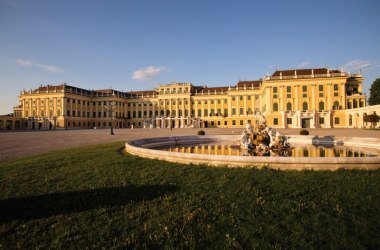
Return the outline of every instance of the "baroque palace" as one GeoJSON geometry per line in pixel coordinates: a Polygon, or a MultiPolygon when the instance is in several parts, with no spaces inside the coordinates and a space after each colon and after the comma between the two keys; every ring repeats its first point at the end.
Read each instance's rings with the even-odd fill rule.
{"type": "Polygon", "coordinates": [[[333,70],[326,68],[316,68],[314,69],[279,70],[258,80],[252,81],[240,81],[233,86],[216,87],[196,86],[190,83],[173,83],[161,85],[154,90],[142,91],[123,92],[111,89],[99,90],[87,90],[66,84],[41,86],[34,90],[22,91],[19,96],[19,105],[14,108],[13,116],[0,116],[0,128],[40,130],[58,129],[70,129],[143,127],[156,128],[217,127],[244,127],[246,122],[257,123],[259,113],[264,115],[269,126],[277,128],[332,128],[363,127],[363,114],[370,112],[366,106],[366,97],[362,92],[363,76],[359,74],[352,74],[339,70],[333,70]]]}

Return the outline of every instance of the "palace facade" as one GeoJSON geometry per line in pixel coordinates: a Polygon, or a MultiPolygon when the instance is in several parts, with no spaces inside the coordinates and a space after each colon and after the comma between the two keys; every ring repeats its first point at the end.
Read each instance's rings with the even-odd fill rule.
{"type": "Polygon", "coordinates": [[[123,92],[111,89],[99,90],[87,90],[66,84],[41,86],[34,90],[22,91],[19,96],[19,105],[15,107],[13,116],[1,117],[0,122],[0,128],[41,130],[58,129],[74,129],[107,128],[112,127],[119,128],[136,127],[164,128],[211,127],[244,127],[247,120],[256,124],[259,114],[264,115],[269,126],[277,128],[335,128],[358,127],[364,126],[360,117],[353,121],[352,114],[355,109],[362,109],[366,107],[366,96],[362,93],[363,79],[362,74],[352,74],[339,70],[333,70],[326,68],[317,68],[313,69],[279,70],[258,80],[252,81],[240,81],[232,86],[217,87],[197,86],[190,83],[177,83],[163,84],[153,90],[147,91],[141,91],[123,92]]]}

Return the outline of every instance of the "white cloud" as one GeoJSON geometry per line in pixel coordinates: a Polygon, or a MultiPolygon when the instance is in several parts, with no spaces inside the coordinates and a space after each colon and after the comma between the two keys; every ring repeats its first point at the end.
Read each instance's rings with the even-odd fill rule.
{"type": "Polygon", "coordinates": [[[53,65],[43,64],[38,63],[27,59],[17,59],[16,61],[19,65],[27,67],[33,67],[40,68],[44,70],[52,73],[56,73],[63,72],[63,69],[62,69],[58,67],[53,65]]]}
{"type": "Polygon", "coordinates": [[[376,62],[372,62],[369,60],[356,59],[348,62],[342,66],[345,71],[356,71],[360,70],[364,71],[368,71],[372,70],[372,69],[380,66],[379,64],[376,64],[376,62]]]}
{"type": "Polygon", "coordinates": [[[134,79],[140,81],[146,81],[151,80],[157,77],[163,72],[169,72],[169,70],[164,67],[160,66],[161,67],[154,66],[151,66],[144,68],[133,72],[132,79],[134,79]]]}
{"type": "Polygon", "coordinates": [[[40,64],[36,64],[36,66],[45,70],[46,71],[54,73],[63,72],[63,70],[58,67],[51,65],[40,64]]]}
{"type": "Polygon", "coordinates": [[[33,62],[29,60],[19,59],[18,58],[17,62],[19,65],[26,66],[32,66],[33,64],[33,62]]]}
{"type": "Polygon", "coordinates": [[[302,64],[297,65],[298,68],[303,68],[311,65],[312,63],[310,61],[306,61],[304,62],[300,63],[302,64]]]}

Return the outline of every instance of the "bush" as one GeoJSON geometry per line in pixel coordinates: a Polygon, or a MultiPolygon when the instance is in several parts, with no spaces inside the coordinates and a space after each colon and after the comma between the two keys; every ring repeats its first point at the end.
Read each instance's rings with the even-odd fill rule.
{"type": "Polygon", "coordinates": [[[309,135],[309,131],[304,129],[300,131],[300,135],[309,135]]]}
{"type": "Polygon", "coordinates": [[[205,135],[205,131],[201,130],[196,133],[199,135],[205,135]]]}

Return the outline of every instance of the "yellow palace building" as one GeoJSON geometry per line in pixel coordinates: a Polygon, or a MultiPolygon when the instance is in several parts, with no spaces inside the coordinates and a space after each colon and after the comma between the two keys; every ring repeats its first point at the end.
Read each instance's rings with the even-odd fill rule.
{"type": "Polygon", "coordinates": [[[111,89],[99,90],[87,90],[66,84],[41,86],[34,90],[22,91],[19,96],[19,105],[15,107],[13,116],[0,116],[0,128],[41,130],[58,129],[74,129],[107,128],[111,127],[120,128],[162,128],[217,127],[240,128],[245,126],[246,120],[255,124],[258,118],[258,113],[264,115],[269,126],[276,128],[335,128],[358,127],[363,126],[361,116],[364,112],[355,113],[354,110],[366,110],[366,97],[362,92],[363,78],[362,74],[352,74],[339,70],[333,70],[326,68],[317,68],[313,69],[277,70],[272,75],[268,75],[259,80],[251,81],[240,81],[232,86],[217,87],[197,86],[190,83],[175,83],[163,84],[153,90],[141,91],[123,92],[111,89]]]}

